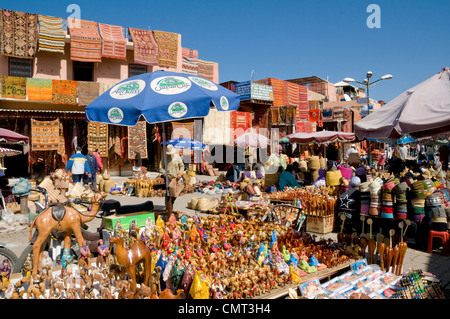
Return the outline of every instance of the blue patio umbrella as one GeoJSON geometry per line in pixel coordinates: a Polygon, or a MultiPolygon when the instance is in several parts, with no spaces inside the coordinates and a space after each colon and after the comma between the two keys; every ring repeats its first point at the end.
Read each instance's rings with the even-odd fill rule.
{"type": "MultiPolygon", "coordinates": [[[[219,111],[234,111],[238,109],[240,100],[237,94],[200,76],[166,71],[156,71],[135,76],[122,81],[108,90],[96,99],[85,108],[86,121],[105,123],[116,125],[135,126],[142,115],[148,123],[162,123],[193,118],[205,117],[209,112],[212,105],[219,111]]],[[[167,157],[165,141],[165,126],[163,123],[163,138],[166,180],[166,186],[168,186],[167,167],[167,157]]]]}
{"type": "MultiPolygon", "coordinates": [[[[206,145],[198,141],[191,139],[183,138],[180,138],[176,139],[172,139],[166,142],[166,146],[169,145],[173,145],[174,148],[179,149],[180,149],[203,150],[206,146],[206,145]]],[[[163,143],[160,144],[163,145],[163,143]]]]}
{"type": "Polygon", "coordinates": [[[117,125],[134,126],[142,115],[148,123],[156,123],[203,117],[209,114],[211,103],[220,111],[234,111],[239,107],[239,96],[235,93],[202,77],[187,74],[165,71],[156,71],[151,73],[147,73],[132,77],[120,82],[104,93],[85,108],[87,121],[106,123],[117,125]]]}

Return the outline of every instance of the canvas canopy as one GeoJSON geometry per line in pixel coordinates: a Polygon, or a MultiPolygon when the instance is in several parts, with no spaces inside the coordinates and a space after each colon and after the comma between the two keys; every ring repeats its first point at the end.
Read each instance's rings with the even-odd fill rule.
{"type": "Polygon", "coordinates": [[[421,137],[450,131],[450,68],[443,68],[442,71],[423,82],[407,90],[379,109],[359,121],[355,125],[355,131],[356,135],[359,139],[368,138],[399,138],[405,134],[409,134],[414,137],[421,137]]]}

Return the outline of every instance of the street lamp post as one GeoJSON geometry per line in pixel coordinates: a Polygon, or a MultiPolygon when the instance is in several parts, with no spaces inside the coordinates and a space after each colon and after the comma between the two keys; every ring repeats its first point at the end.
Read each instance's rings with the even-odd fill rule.
{"type": "MultiPolygon", "coordinates": [[[[372,82],[370,82],[370,78],[372,77],[373,73],[369,70],[366,75],[367,78],[362,82],[357,81],[352,78],[345,78],[343,81],[347,83],[353,82],[356,83],[367,86],[366,87],[366,96],[367,100],[368,116],[370,113],[370,103],[369,90],[369,86],[382,80],[388,80],[392,79],[392,75],[391,74],[387,74],[372,82]]],[[[368,148],[369,156],[369,166],[373,165],[372,164],[371,146],[371,142],[369,140],[369,150],[368,148]]]]}

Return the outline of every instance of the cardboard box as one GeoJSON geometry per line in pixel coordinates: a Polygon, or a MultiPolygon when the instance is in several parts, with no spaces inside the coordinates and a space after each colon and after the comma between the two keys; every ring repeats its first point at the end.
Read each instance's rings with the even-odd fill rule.
{"type": "Polygon", "coordinates": [[[144,212],[139,212],[127,214],[119,215],[114,214],[109,216],[103,217],[104,228],[110,231],[114,231],[115,226],[118,220],[120,220],[122,227],[126,230],[128,230],[132,220],[135,220],[137,226],[141,228],[145,226],[146,220],[150,217],[152,218],[154,223],[156,222],[155,217],[155,212],[143,211],[144,212]]]}
{"type": "Polygon", "coordinates": [[[306,223],[306,231],[309,232],[324,234],[332,232],[334,229],[334,215],[330,215],[330,216],[323,217],[315,216],[307,216],[306,223]]]}

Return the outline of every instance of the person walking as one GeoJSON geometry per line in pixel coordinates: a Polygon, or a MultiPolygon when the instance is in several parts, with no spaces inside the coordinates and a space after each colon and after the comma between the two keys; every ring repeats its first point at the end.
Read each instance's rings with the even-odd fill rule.
{"type": "Polygon", "coordinates": [[[90,168],[88,164],[87,159],[81,152],[81,148],[79,145],[76,149],[76,153],[72,155],[69,159],[67,164],[66,169],[67,172],[71,171],[72,175],[72,179],[74,183],[81,182],[82,179],[84,175],[88,175],[88,177],[91,177],[91,173],[90,168]]]}
{"type": "Polygon", "coordinates": [[[96,157],[98,165],[98,172],[101,172],[103,169],[103,165],[101,157],[98,152],[98,149],[96,149],[94,153],[95,158],[96,157]]]}
{"type": "Polygon", "coordinates": [[[93,148],[89,148],[88,151],[88,155],[86,156],[87,162],[91,172],[90,176],[86,177],[86,175],[84,175],[84,183],[86,184],[91,183],[91,189],[95,191],[97,190],[96,175],[99,170],[98,162],[96,156],[95,157],[93,148]]]}

